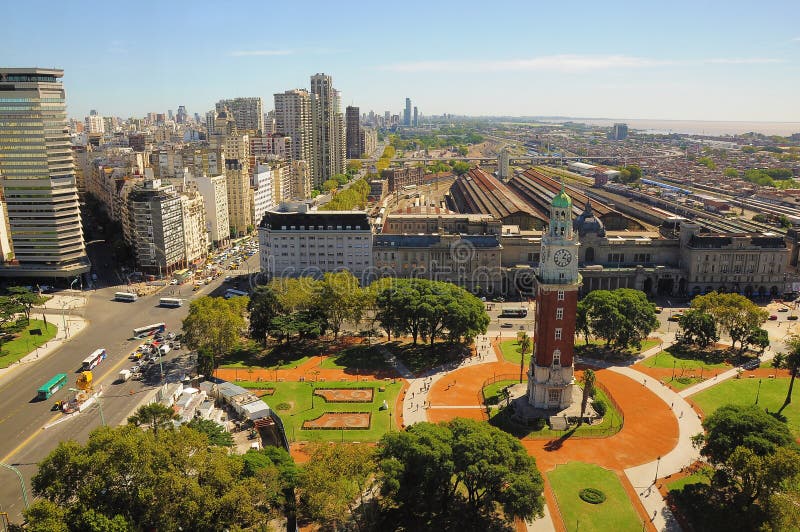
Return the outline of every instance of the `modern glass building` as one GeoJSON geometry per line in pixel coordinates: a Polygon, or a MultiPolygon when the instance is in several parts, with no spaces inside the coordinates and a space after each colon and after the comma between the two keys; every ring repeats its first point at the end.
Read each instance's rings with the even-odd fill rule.
{"type": "Polygon", "coordinates": [[[66,119],[65,93],[61,81],[63,70],[36,68],[0,68],[0,188],[5,219],[1,220],[0,239],[5,238],[0,245],[0,276],[33,277],[76,277],[89,271],[90,266],[85,250],[73,159],[66,119]]]}

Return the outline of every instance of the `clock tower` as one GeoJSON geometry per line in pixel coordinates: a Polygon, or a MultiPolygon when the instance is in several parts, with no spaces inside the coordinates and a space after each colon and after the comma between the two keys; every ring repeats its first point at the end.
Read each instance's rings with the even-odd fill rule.
{"type": "Polygon", "coordinates": [[[542,237],[539,269],[537,273],[537,290],[534,335],[534,353],[528,374],[527,398],[530,405],[537,409],[562,410],[572,405],[574,389],[574,340],[578,294],[581,281],[578,271],[578,233],[573,231],[572,214],[572,201],[562,186],[560,192],[551,199],[549,229],[542,237]]]}

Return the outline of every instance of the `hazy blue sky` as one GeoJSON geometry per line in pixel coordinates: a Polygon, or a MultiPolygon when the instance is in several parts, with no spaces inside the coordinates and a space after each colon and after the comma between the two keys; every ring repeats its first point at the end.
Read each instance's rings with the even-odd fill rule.
{"type": "Polygon", "coordinates": [[[64,68],[70,116],[85,116],[91,107],[106,115],[130,116],[186,106],[189,112],[206,112],[218,98],[263,95],[266,109],[273,107],[272,93],[308,86],[311,73],[331,73],[346,105],[358,105],[363,110],[399,112],[407,95],[423,114],[564,115],[586,117],[800,121],[800,1],[703,1],[463,2],[234,1],[118,1],[14,2],[14,9],[0,6],[3,21],[0,33],[0,62],[5,66],[48,66],[64,68]]]}

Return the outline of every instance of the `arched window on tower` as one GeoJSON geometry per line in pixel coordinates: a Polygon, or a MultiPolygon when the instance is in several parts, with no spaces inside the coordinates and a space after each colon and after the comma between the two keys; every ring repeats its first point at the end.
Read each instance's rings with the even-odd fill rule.
{"type": "Polygon", "coordinates": [[[552,368],[556,369],[561,367],[560,360],[561,353],[560,349],[555,349],[553,353],[552,368]]]}

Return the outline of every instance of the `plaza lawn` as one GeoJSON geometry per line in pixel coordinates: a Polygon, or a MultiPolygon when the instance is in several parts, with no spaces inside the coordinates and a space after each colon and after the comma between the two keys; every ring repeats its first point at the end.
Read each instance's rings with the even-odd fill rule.
{"type": "Polygon", "coordinates": [[[57,326],[52,323],[48,322],[46,327],[44,321],[32,319],[25,329],[15,335],[13,339],[2,343],[0,353],[0,368],[5,368],[9,366],[54,338],[57,332],[57,326]],[[39,329],[42,335],[30,335],[31,329],[39,329]]]}
{"type": "Polygon", "coordinates": [[[705,472],[699,471],[694,473],[670,482],[666,483],[666,488],[668,492],[673,491],[681,491],[686,485],[699,483],[704,484],[709,484],[710,480],[709,476],[710,472],[705,472]]]}
{"type": "Polygon", "coordinates": [[[615,473],[595,465],[579,462],[569,462],[550,471],[547,475],[556,497],[563,521],[567,531],[636,532],[642,530],[642,521],[636,511],[615,473]],[[590,487],[601,490],[607,497],[602,504],[591,504],[580,499],[579,493],[582,489],[590,487]]]}
{"type": "Polygon", "coordinates": [[[277,369],[281,370],[288,369],[293,369],[297,367],[311,359],[311,356],[305,356],[298,359],[287,362],[265,366],[252,365],[248,364],[246,360],[241,360],[225,363],[220,365],[219,368],[226,369],[246,369],[252,367],[258,369],[268,369],[273,370],[277,369]]]}
{"type": "Polygon", "coordinates": [[[500,403],[505,397],[501,392],[505,387],[520,383],[518,379],[514,379],[512,380],[501,380],[486,386],[483,390],[484,403],[488,405],[495,405],[500,403]]]}
{"type": "Polygon", "coordinates": [[[375,346],[359,345],[345,349],[336,354],[324,359],[320,365],[321,369],[347,369],[370,370],[389,370],[391,366],[387,364],[382,354],[375,346]]]}
{"type": "MultiPolygon", "coordinates": [[[[726,404],[749,405],[754,404],[757,392],[759,399],[758,404],[760,408],[765,408],[772,412],[777,411],[783,403],[787,394],[790,378],[784,378],[745,378],[739,379],[733,378],[690,396],[692,400],[700,407],[706,416],[710,415],[720,407],[726,404]],[[758,386],[759,380],[761,384],[760,391],[758,386]]],[[[792,398],[792,403],[781,413],[786,416],[789,429],[796,438],[800,438],[800,408],[796,405],[800,404],[800,386],[795,382],[792,398]]]]}
{"type": "MultiPolygon", "coordinates": [[[[500,342],[500,346],[502,355],[505,360],[510,363],[519,364],[521,356],[519,344],[516,339],[511,339],[500,342]]],[[[533,347],[532,344],[525,356],[525,366],[527,367],[530,361],[531,354],[530,350],[533,347]]]]}
{"type": "Polygon", "coordinates": [[[676,376],[675,380],[670,377],[662,379],[664,384],[671,387],[675,390],[679,391],[689,387],[700,382],[704,380],[699,377],[690,377],[686,376],[682,377],[678,377],[676,376]]]}
{"type": "Polygon", "coordinates": [[[643,366],[654,368],[663,368],[672,369],[674,364],[677,376],[682,369],[691,370],[699,369],[701,368],[705,370],[714,369],[730,368],[729,364],[721,363],[707,363],[701,360],[681,358],[677,358],[667,351],[662,351],[657,354],[639,363],[643,366]]]}
{"type": "Polygon", "coordinates": [[[392,430],[399,430],[394,410],[397,397],[404,383],[398,379],[395,383],[387,381],[349,382],[313,382],[315,388],[358,388],[371,387],[375,389],[372,403],[328,403],[320,396],[314,396],[312,410],[312,382],[292,382],[262,383],[249,381],[237,382],[241,387],[258,389],[275,388],[274,393],[262,398],[280,417],[285,427],[287,438],[291,441],[342,441],[375,442],[389,430],[389,413],[393,413],[392,430]],[[371,425],[367,430],[301,430],[303,421],[315,419],[326,412],[372,412],[371,425]],[[385,398],[390,410],[379,410],[385,398]],[[283,404],[291,406],[287,411],[277,407],[283,404]],[[385,387],[384,393],[377,390],[381,387],[385,387]]]}
{"type": "MultiPolygon", "coordinates": [[[[639,349],[629,348],[627,351],[632,354],[637,354],[648,350],[660,344],[662,340],[655,338],[647,338],[641,342],[641,346],[639,349]]],[[[575,346],[585,346],[587,345],[604,346],[606,342],[604,339],[594,338],[590,337],[588,344],[582,336],[575,340],[575,346]]]]}

